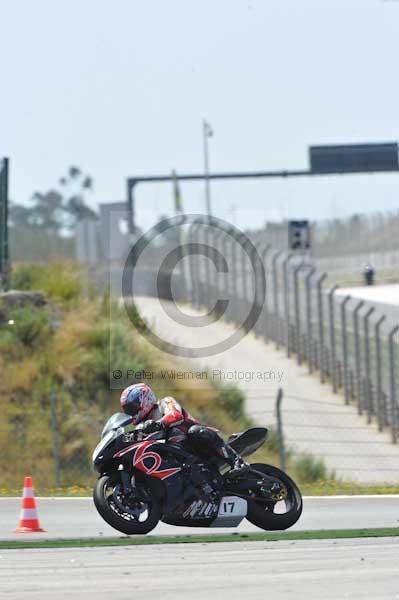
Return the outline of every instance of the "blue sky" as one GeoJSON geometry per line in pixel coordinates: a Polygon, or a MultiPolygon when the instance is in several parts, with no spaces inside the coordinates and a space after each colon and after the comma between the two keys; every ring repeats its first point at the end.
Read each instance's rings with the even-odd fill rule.
{"type": "MultiPolygon", "coordinates": [[[[396,141],[399,137],[399,2],[392,0],[203,0],[199,1],[167,0],[122,0],[112,3],[103,0],[35,1],[1,2],[1,34],[0,153],[11,157],[11,197],[25,203],[33,192],[54,186],[69,164],[77,164],[95,177],[95,190],[90,201],[94,204],[124,199],[126,175],[203,171],[201,120],[206,117],[216,133],[210,141],[211,171],[307,168],[307,146],[326,143],[396,141]]],[[[295,180],[218,183],[212,186],[213,212],[244,227],[260,225],[267,219],[339,217],[353,212],[389,209],[398,207],[399,178],[397,174],[295,180]]],[[[172,212],[171,185],[139,187],[137,207],[139,225],[149,226],[158,215],[172,212]]],[[[203,184],[183,185],[183,201],[187,211],[202,211],[204,204],[203,184]]]]}

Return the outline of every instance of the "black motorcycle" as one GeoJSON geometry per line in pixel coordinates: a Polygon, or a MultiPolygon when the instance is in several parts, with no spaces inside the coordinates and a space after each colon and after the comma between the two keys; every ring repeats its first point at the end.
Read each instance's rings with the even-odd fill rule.
{"type": "MultiPolygon", "coordinates": [[[[95,486],[93,496],[96,508],[105,521],[114,528],[126,534],[147,534],[161,521],[175,526],[204,527],[237,527],[244,517],[263,530],[284,530],[295,524],[302,513],[302,500],[300,492],[293,480],[282,471],[271,465],[256,463],[240,476],[230,477],[225,463],[217,457],[200,455],[187,445],[176,442],[179,432],[173,429],[145,435],[138,426],[128,434],[125,429],[132,418],[122,413],[116,413],[107,422],[102,432],[101,439],[93,454],[93,463],[100,476],[95,486]]],[[[228,442],[241,457],[251,455],[266,441],[267,429],[256,427],[230,437],[228,442]]]]}

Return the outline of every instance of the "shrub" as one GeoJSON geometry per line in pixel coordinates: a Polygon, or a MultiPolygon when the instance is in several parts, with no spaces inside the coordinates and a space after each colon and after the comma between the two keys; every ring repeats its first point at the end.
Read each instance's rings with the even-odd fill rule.
{"type": "Polygon", "coordinates": [[[8,334],[8,339],[10,342],[10,334],[22,344],[31,348],[44,342],[49,333],[49,320],[47,312],[41,309],[29,307],[20,307],[10,311],[9,317],[13,324],[9,325],[8,334]]]}
{"type": "Polygon", "coordinates": [[[38,277],[40,272],[40,268],[38,265],[26,264],[21,264],[12,271],[11,288],[24,291],[35,290],[35,282],[38,277]]]}
{"type": "Polygon", "coordinates": [[[304,483],[313,483],[319,481],[324,480],[329,478],[327,470],[323,460],[312,455],[308,454],[305,454],[295,460],[294,465],[297,478],[304,483]]]}
{"type": "Polygon", "coordinates": [[[234,418],[245,418],[245,396],[243,392],[237,387],[233,385],[227,385],[225,386],[218,386],[218,396],[219,404],[226,410],[228,414],[234,418]]]}
{"type": "Polygon", "coordinates": [[[14,354],[16,349],[16,345],[17,341],[14,333],[11,328],[13,326],[2,326],[0,329],[0,355],[9,356],[14,354]]]}
{"type": "MultiPolygon", "coordinates": [[[[280,445],[279,442],[279,438],[278,433],[276,428],[272,426],[268,426],[267,428],[268,430],[267,441],[266,441],[269,452],[270,451],[276,454],[278,454],[280,445]]],[[[286,449],[286,456],[291,454],[289,450],[287,451],[286,449]]]]}
{"type": "Polygon", "coordinates": [[[18,265],[13,272],[12,281],[12,285],[15,289],[28,290],[35,290],[44,292],[51,299],[65,303],[69,303],[80,298],[82,294],[82,288],[81,273],[72,262],[61,261],[59,262],[53,262],[47,265],[38,265],[26,264],[18,265]]]}

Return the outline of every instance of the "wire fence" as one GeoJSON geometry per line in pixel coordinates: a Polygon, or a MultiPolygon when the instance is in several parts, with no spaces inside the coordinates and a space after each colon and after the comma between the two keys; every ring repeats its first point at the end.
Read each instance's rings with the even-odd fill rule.
{"type": "Polygon", "coordinates": [[[210,247],[216,251],[213,267],[208,257],[192,256],[187,260],[186,283],[188,298],[196,308],[206,307],[211,312],[218,298],[230,298],[223,317],[241,327],[246,327],[246,317],[255,306],[260,314],[251,327],[256,335],[282,349],[300,365],[306,363],[309,373],[316,373],[322,383],[329,382],[334,393],[342,393],[346,403],[355,405],[359,415],[366,415],[368,424],[376,423],[379,431],[389,430],[392,443],[396,444],[399,436],[399,407],[396,388],[399,376],[397,338],[399,327],[395,307],[376,308],[368,302],[341,293],[337,285],[327,288],[327,273],[320,273],[307,255],[274,250],[269,245],[259,242],[238,244],[227,232],[220,232],[204,223],[190,227],[190,242],[210,247]]]}
{"type": "Polygon", "coordinates": [[[364,485],[396,483],[398,474],[398,459],[397,446],[390,443],[385,436],[374,435],[365,419],[359,419],[354,406],[347,406],[345,411],[338,399],[328,400],[323,398],[312,399],[285,392],[281,387],[276,397],[265,398],[265,406],[251,414],[254,419],[274,428],[275,436],[271,434],[269,441],[275,447],[281,469],[287,469],[304,482],[335,479],[341,482],[364,485]]]}

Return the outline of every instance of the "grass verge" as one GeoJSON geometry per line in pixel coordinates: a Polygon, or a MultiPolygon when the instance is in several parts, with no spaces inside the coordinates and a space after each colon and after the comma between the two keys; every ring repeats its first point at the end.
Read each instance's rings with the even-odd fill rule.
{"type": "Polygon", "coordinates": [[[242,533],[220,534],[161,536],[138,536],[115,538],[93,538],[20,541],[0,541],[0,550],[11,549],[22,549],[43,548],[47,549],[60,548],[100,547],[115,546],[128,546],[170,544],[207,543],[234,542],[244,541],[248,542],[259,541],[295,541],[310,540],[390,537],[399,536],[399,528],[375,528],[369,529],[322,530],[267,533],[258,533],[250,534],[242,533]]]}

